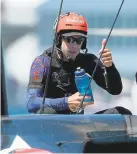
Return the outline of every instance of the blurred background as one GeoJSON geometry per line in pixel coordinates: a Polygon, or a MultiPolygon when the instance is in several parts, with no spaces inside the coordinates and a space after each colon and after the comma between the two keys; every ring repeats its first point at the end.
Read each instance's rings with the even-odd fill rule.
{"type": "MultiPolygon", "coordinates": [[[[54,34],[53,27],[54,22],[58,14],[60,4],[60,0],[1,0],[1,35],[3,47],[4,62],[5,74],[6,92],[8,105],[8,110],[9,114],[28,114],[25,101],[26,99],[27,87],[29,79],[29,73],[31,64],[35,57],[42,53],[45,49],[51,46],[53,42],[53,38],[54,34]]],[[[106,108],[117,106],[122,106],[127,108],[132,111],[133,114],[137,114],[137,86],[135,82],[135,74],[137,71],[137,0],[125,0],[117,21],[113,30],[107,46],[112,52],[114,62],[122,78],[123,86],[123,90],[121,94],[117,96],[112,96],[92,82],[93,93],[95,102],[93,106],[89,106],[84,110],[86,110],[86,114],[93,113],[99,110],[102,110],[106,108]]],[[[101,46],[102,39],[107,37],[117,12],[122,1],[120,0],[64,0],[63,5],[62,13],[71,11],[79,13],[83,15],[87,19],[88,23],[88,49],[90,53],[94,53],[98,57],[98,52],[101,46]]]]}

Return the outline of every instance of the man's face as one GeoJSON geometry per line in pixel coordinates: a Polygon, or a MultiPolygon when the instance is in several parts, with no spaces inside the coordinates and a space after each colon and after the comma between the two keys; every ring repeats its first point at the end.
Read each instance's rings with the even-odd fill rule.
{"type": "Polygon", "coordinates": [[[75,60],[76,57],[80,52],[81,47],[83,42],[84,42],[85,38],[81,36],[77,35],[72,35],[74,36],[62,36],[62,40],[61,49],[63,53],[64,59],[65,60],[67,60],[68,57],[74,60],[75,60]]]}

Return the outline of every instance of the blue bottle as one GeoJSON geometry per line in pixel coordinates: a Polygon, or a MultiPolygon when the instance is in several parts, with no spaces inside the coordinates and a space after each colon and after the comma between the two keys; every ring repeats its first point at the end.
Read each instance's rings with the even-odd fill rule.
{"type": "Polygon", "coordinates": [[[83,95],[84,97],[85,92],[86,92],[86,96],[90,96],[90,99],[85,98],[84,101],[84,102],[93,104],[94,102],[94,100],[91,87],[90,85],[87,91],[87,93],[86,90],[89,84],[90,80],[89,76],[87,74],[83,68],[82,70],[79,66],[75,72],[75,81],[78,91],[82,97],[83,95]]]}

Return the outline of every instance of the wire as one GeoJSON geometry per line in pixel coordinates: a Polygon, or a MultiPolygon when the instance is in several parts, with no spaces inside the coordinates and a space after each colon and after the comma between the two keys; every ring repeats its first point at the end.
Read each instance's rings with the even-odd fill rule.
{"type": "Polygon", "coordinates": [[[90,85],[95,73],[98,66],[103,52],[105,48],[110,37],[111,33],[113,29],[117,19],[121,9],[124,2],[124,0],[122,0],[122,2],[119,8],[113,23],[109,33],[107,37],[106,42],[102,49],[101,53],[96,64],[92,74],[91,77],[90,81],[87,88],[86,89],[85,93],[82,99],[79,107],[77,111],[77,114],[80,114],[83,109],[83,103],[88,90],[90,86],[90,85]]]}

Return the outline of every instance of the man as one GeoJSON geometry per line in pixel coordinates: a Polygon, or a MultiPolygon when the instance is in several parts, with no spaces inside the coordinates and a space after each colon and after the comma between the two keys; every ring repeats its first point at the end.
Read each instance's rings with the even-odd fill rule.
{"type": "MultiPolygon", "coordinates": [[[[74,72],[78,66],[79,67],[84,68],[86,72],[92,75],[94,69],[98,59],[95,55],[87,53],[86,42],[87,44],[87,32],[88,28],[87,23],[84,17],[73,12],[69,12],[60,16],[57,32],[56,46],[55,50],[53,54],[53,58],[51,66],[50,80],[48,84],[48,88],[45,101],[45,113],[54,113],[65,114],[76,113],[77,108],[78,108],[83,97],[78,94],[75,83],[74,76],[74,72]],[[84,53],[80,53],[80,49],[84,51],[84,53]]],[[[48,48],[43,54],[39,56],[33,61],[30,72],[30,77],[29,81],[28,90],[27,107],[29,112],[38,113],[42,103],[45,84],[46,84],[46,79],[50,65],[51,55],[52,48],[48,48]]],[[[113,95],[117,95],[121,93],[122,89],[122,84],[120,75],[115,66],[112,60],[112,56],[110,50],[107,48],[105,48],[104,51],[100,50],[100,55],[102,53],[101,61],[97,69],[93,78],[95,82],[109,93],[113,95]]],[[[101,48],[102,49],[106,42],[105,38],[102,42],[101,48]]],[[[56,20],[54,29],[56,28],[57,20],[56,20]]],[[[89,104],[84,103],[84,107],[89,104]]]]}

